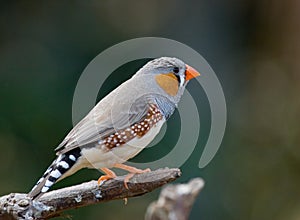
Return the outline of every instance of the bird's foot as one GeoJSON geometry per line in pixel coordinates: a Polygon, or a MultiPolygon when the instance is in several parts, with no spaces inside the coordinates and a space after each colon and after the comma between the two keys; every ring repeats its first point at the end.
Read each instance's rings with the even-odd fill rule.
{"type": "Polygon", "coordinates": [[[152,171],[148,168],[144,170],[140,169],[130,166],[122,164],[115,164],[114,167],[125,170],[129,172],[128,176],[127,174],[124,180],[124,184],[125,188],[129,189],[127,184],[132,177],[136,174],[139,174],[152,171]]]}
{"type": "Polygon", "coordinates": [[[101,170],[107,175],[102,175],[98,180],[98,185],[100,185],[100,186],[107,180],[112,179],[116,177],[116,174],[111,170],[107,168],[101,168],[101,170]]]}

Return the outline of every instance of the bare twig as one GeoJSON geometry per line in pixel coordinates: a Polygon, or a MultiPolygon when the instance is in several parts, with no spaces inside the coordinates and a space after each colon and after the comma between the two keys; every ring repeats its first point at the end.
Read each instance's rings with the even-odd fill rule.
{"type": "Polygon", "coordinates": [[[187,220],[189,216],[192,206],[197,196],[200,191],[204,186],[204,181],[200,178],[194,178],[189,183],[185,184],[167,185],[161,192],[158,200],[150,204],[147,210],[145,218],[147,220],[167,220],[171,219],[182,220],[187,220]]]}
{"type": "Polygon", "coordinates": [[[38,201],[31,201],[25,194],[15,193],[0,197],[0,219],[46,219],[61,215],[62,211],[73,209],[80,207],[107,201],[138,196],[149,192],[169,182],[173,181],[181,175],[180,169],[172,169],[166,168],[141,174],[138,174],[131,178],[128,184],[129,190],[124,187],[124,176],[107,181],[99,187],[96,181],[87,182],[82,184],[53,191],[45,194],[38,201]]]}

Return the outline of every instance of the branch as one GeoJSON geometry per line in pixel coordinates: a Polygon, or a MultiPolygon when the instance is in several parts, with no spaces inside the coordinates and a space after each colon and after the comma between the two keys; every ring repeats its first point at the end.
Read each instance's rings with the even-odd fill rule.
{"type": "Polygon", "coordinates": [[[162,220],[169,219],[184,220],[189,219],[189,215],[193,204],[197,196],[201,190],[204,186],[204,181],[200,178],[195,178],[190,181],[186,184],[167,185],[161,192],[158,200],[150,204],[147,210],[145,218],[147,220],[162,220]]]}
{"type": "Polygon", "coordinates": [[[52,191],[45,194],[38,200],[31,201],[25,194],[17,193],[12,193],[6,196],[0,197],[0,219],[6,220],[11,219],[47,219],[61,215],[63,211],[98,203],[119,199],[124,199],[141,195],[152,191],[155,189],[180,177],[181,173],[179,169],[174,169],[165,168],[141,174],[137,174],[128,181],[129,190],[124,187],[124,180],[125,176],[118,177],[105,182],[100,186],[98,186],[97,181],[92,181],[69,187],[52,191]]]}

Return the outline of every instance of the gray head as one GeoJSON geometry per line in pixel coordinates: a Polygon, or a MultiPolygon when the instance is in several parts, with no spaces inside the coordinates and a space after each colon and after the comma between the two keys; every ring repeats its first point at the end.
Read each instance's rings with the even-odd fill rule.
{"type": "Polygon", "coordinates": [[[136,76],[145,76],[150,75],[154,76],[156,83],[169,95],[173,97],[179,95],[181,96],[186,85],[189,80],[200,75],[196,70],[189,66],[179,59],[177,58],[165,57],[161,57],[150,61],[146,64],[137,72],[136,76]]]}
{"type": "Polygon", "coordinates": [[[143,74],[166,74],[173,73],[174,75],[177,79],[180,86],[183,86],[185,82],[185,76],[186,66],[184,62],[179,59],[175,58],[167,57],[161,57],[148,62],[148,63],[143,66],[139,72],[143,74]]]}
{"type": "Polygon", "coordinates": [[[165,57],[161,57],[150,61],[146,64],[139,70],[135,76],[145,78],[142,80],[140,80],[145,82],[144,87],[146,91],[155,93],[156,95],[157,102],[165,103],[169,103],[174,109],[176,107],[184,91],[184,89],[188,81],[193,78],[200,75],[196,70],[186,64],[178,58],[165,57]]]}

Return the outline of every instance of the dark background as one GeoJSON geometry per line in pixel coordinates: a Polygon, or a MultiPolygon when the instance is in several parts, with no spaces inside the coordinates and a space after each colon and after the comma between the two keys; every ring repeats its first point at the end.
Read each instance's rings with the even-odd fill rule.
{"type": "MultiPolygon", "coordinates": [[[[150,36],[170,38],[186,44],[198,51],[213,67],[223,87],[227,103],[228,113],[227,130],[221,147],[213,161],[202,170],[197,167],[209,126],[204,125],[199,145],[191,157],[182,167],[183,175],[177,182],[184,182],[199,175],[205,179],[206,185],[196,202],[192,211],[191,219],[226,219],[231,220],[250,219],[295,220],[300,218],[299,188],[300,180],[299,120],[300,110],[299,88],[300,82],[300,42],[300,4],[298,0],[280,1],[257,0],[191,1],[121,1],[108,0],[104,1],[52,1],[44,2],[14,1],[0,4],[0,96],[1,100],[0,117],[0,194],[29,191],[54,158],[54,149],[72,127],[72,101],[74,89],[82,71],[95,56],[112,45],[133,38],[150,36]]],[[[123,201],[115,201],[68,212],[76,219],[142,219],[149,203],[157,198],[159,190],[141,197],[130,199],[126,207],[123,201]]],[[[160,152],[165,155],[171,147],[172,138],[179,134],[175,127],[180,115],[176,112],[173,118],[174,131],[168,131],[168,138],[154,148],[142,153],[136,160],[148,159],[160,152]]],[[[138,61],[124,67],[121,78],[115,72],[99,92],[100,98],[129,76],[144,62],[138,61]]],[[[83,170],[57,184],[54,189],[98,178],[100,173],[94,170],[83,170]]],[[[208,108],[207,100],[203,99],[204,117],[208,108]]],[[[196,84],[187,86],[192,89],[196,84]]],[[[209,118],[203,121],[209,124],[209,118]]]]}

